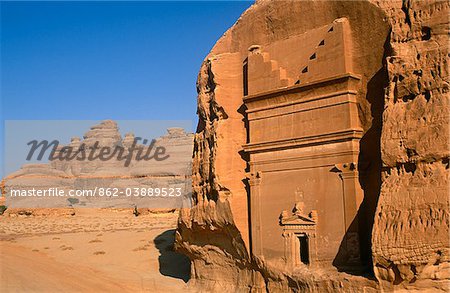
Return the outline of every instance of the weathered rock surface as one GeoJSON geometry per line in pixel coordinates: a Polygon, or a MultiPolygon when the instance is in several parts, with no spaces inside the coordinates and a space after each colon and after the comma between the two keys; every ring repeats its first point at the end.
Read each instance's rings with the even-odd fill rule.
{"type": "MultiPolygon", "coordinates": [[[[216,44],[201,66],[197,82],[199,123],[194,142],[193,169],[193,207],[182,211],[177,236],[177,247],[192,259],[192,282],[213,290],[260,291],[294,290],[324,292],[344,291],[349,292],[383,288],[406,288],[446,290],[448,285],[449,251],[448,150],[448,57],[449,4],[445,1],[256,1],[224,35],[216,44]],[[338,19],[347,19],[351,30],[353,69],[360,75],[363,86],[358,93],[359,118],[364,134],[361,140],[358,166],[361,186],[364,191],[364,200],[359,209],[361,256],[374,271],[377,283],[366,276],[353,276],[328,269],[300,269],[292,272],[252,255],[250,247],[249,207],[245,182],[248,158],[241,148],[248,142],[243,95],[293,86],[303,68],[307,82],[314,73],[300,64],[301,44],[296,43],[297,36],[311,32],[321,33],[322,28],[338,19]],[[263,54],[262,59],[270,73],[260,75],[246,87],[245,61],[249,53],[257,52],[260,47],[270,54],[270,58],[263,54]]],[[[316,37],[312,34],[307,40],[316,37]]]]}
{"type": "Polygon", "coordinates": [[[387,58],[387,66],[389,73],[389,83],[386,91],[381,142],[382,159],[384,164],[382,185],[376,213],[372,241],[375,274],[385,287],[390,284],[423,288],[435,288],[448,289],[448,281],[450,277],[449,248],[449,163],[449,73],[448,69],[449,53],[449,3],[445,1],[404,1],[386,10],[391,20],[392,30],[391,36],[392,56],[387,58]]]}

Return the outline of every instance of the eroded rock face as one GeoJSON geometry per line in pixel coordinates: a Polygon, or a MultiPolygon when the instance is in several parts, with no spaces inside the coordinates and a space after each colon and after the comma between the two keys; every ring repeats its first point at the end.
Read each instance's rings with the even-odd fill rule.
{"type": "Polygon", "coordinates": [[[448,1],[405,1],[393,9],[388,10],[393,28],[391,36],[392,56],[388,57],[389,84],[386,91],[381,142],[382,159],[384,164],[383,181],[375,218],[375,225],[372,235],[372,247],[374,259],[374,270],[377,277],[384,284],[422,286],[433,288],[445,288],[444,282],[450,277],[449,262],[449,199],[448,195],[449,119],[448,111],[449,107],[448,36],[448,1]]]}
{"type": "MultiPolygon", "coordinates": [[[[436,1],[257,1],[216,44],[201,66],[197,84],[199,122],[194,144],[193,167],[193,209],[182,210],[177,237],[177,247],[192,259],[192,282],[211,289],[260,290],[360,291],[364,288],[414,287],[443,288],[448,266],[448,98],[448,2],[436,1]],[[310,64],[317,61],[314,52],[304,52],[308,42],[329,29],[329,25],[337,22],[350,24],[349,51],[352,66],[342,65],[345,70],[350,69],[360,77],[361,86],[356,94],[359,124],[362,131],[356,165],[364,198],[357,211],[361,264],[373,268],[378,284],[363,277],[353,277],[335,272],[329,266],[315,269],[301,267],[293,271],[275,262],[256,256],[252,250],[252,213],[248,199],[252,183],[246,185],[247,177],[259,178],[248,164],[249,158],[243,147],[250,141],[244,96],[293,87],[337,74],[340,64],[334,64],[333,53],[329,54],[330,61],[321,67],[310,64]],[[262,64],[260,72],[250,72],[253,60],[262,64]],[[307,54],[311,63],[304,63],[302,54],[307,54]]],[[[327,221],[326,214],[319,210],[319,221],[327,221]]],[[[270,126],[260,132],[271,132],[270,126]]],[[[341,257],[348,260],[348,253],[341,257]]]]}

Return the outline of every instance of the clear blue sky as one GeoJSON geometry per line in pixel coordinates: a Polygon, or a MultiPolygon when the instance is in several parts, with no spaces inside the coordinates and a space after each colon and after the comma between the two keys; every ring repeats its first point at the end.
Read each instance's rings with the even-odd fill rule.
{"type": "Polygon", "coordinates": [[[200,64],[216,41],[238,18],[251,2],[236,1],[218,2],[212,1],[193,2],[1,2],[1,71],[2,119],[195,119],[196,103],[195,82],[200,64]]]}
{"type": "Polygon", "coordinates": [[[195,83],[201,62],[218,39],[252,3],[246,1],[154,2],[5,2],[1,1],[1,115],[2,153],[3,148],[3,120],[51,120],[55,119],[74,120],[126,119],[161,120],[196,120],[196,92],[195,83]]]}

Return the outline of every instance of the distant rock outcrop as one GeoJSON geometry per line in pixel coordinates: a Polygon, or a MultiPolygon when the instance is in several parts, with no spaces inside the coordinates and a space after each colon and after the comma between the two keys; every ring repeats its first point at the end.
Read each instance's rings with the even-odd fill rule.
{"type": "Polygon", "coordinates": [[[161,200],[152,204],[144,201],[136,195],[141,189],[156,188],[168,188],[178,186],[183,186],[183,192],[190,189],[191,175],[191,159],[193,139],[193,134],[187,133],[181,128],[169,128],[166,135],[156,139],[153,146],[153,151],[158,147],[163,147],[167,158],[161,161],[140,159],[149,148],[151,140],[142,145],[142,140],[136,141],[133,133],[126,134],[124,138],[121,137],[117,123],[111,120],[106,120],[94,126],[84,135],[83,139],[74,136],[68,146],[59,145],[54,155],[55,159],[48,163],[23,165],[21,169],[5,177],[2,182],[2,194],[6,196],[7,213],[13,213],[14,207],[21,208],[42,208],[40,212],[33,211],[41,215],[44,208],[63,207],[87,207],[154,208],[171,209],[180,207],[179,203],[174,202],[175,199],[161,200]],[[65,191],[72,190],[92,190],[100,188],[110,188],[112,193],[116,193],[117,197],[96,196],[52,197],[20,197],[8,198],[8,194],[12,189],[29,190],[34,189],[42,189],[57,188],[65,191]],[[118,155],[106,160],[94,159],[90,160],[87,157],[91,149],[95,148],[93,154],[98,155],[101,147],[108,147],[111,152],[117,147],[124,158],[131,153],[131,157],[128,167],[125,163],[125,159],[118,159],[118,155]],[[86,156],[83,160],[71,159],[60,159],[59,154],[67,154],[67,147],[71,147],[72,155],[76,150],[84,149],[86,156]]]}

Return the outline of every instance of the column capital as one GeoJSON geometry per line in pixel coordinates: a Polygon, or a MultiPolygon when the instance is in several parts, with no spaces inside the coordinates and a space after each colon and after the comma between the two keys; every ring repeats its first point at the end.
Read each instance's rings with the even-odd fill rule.
{"type": "Polygon", "coordinates": [[[249,172],[245,173],[245,179],[246,177],[249,181],[249,185],[251,186],[258,185],[261,183],[262,173],[261,171],[258,171],[254,172],[249,172]]]}
{"type": "Polygon", "coordinates": [[[351,172],[357,172],[357,163],[353,162],[348,162],[350,163],[343,163],[335,164],[334,166],[337,170],[338,171],[342,173],[351,172]]]}

